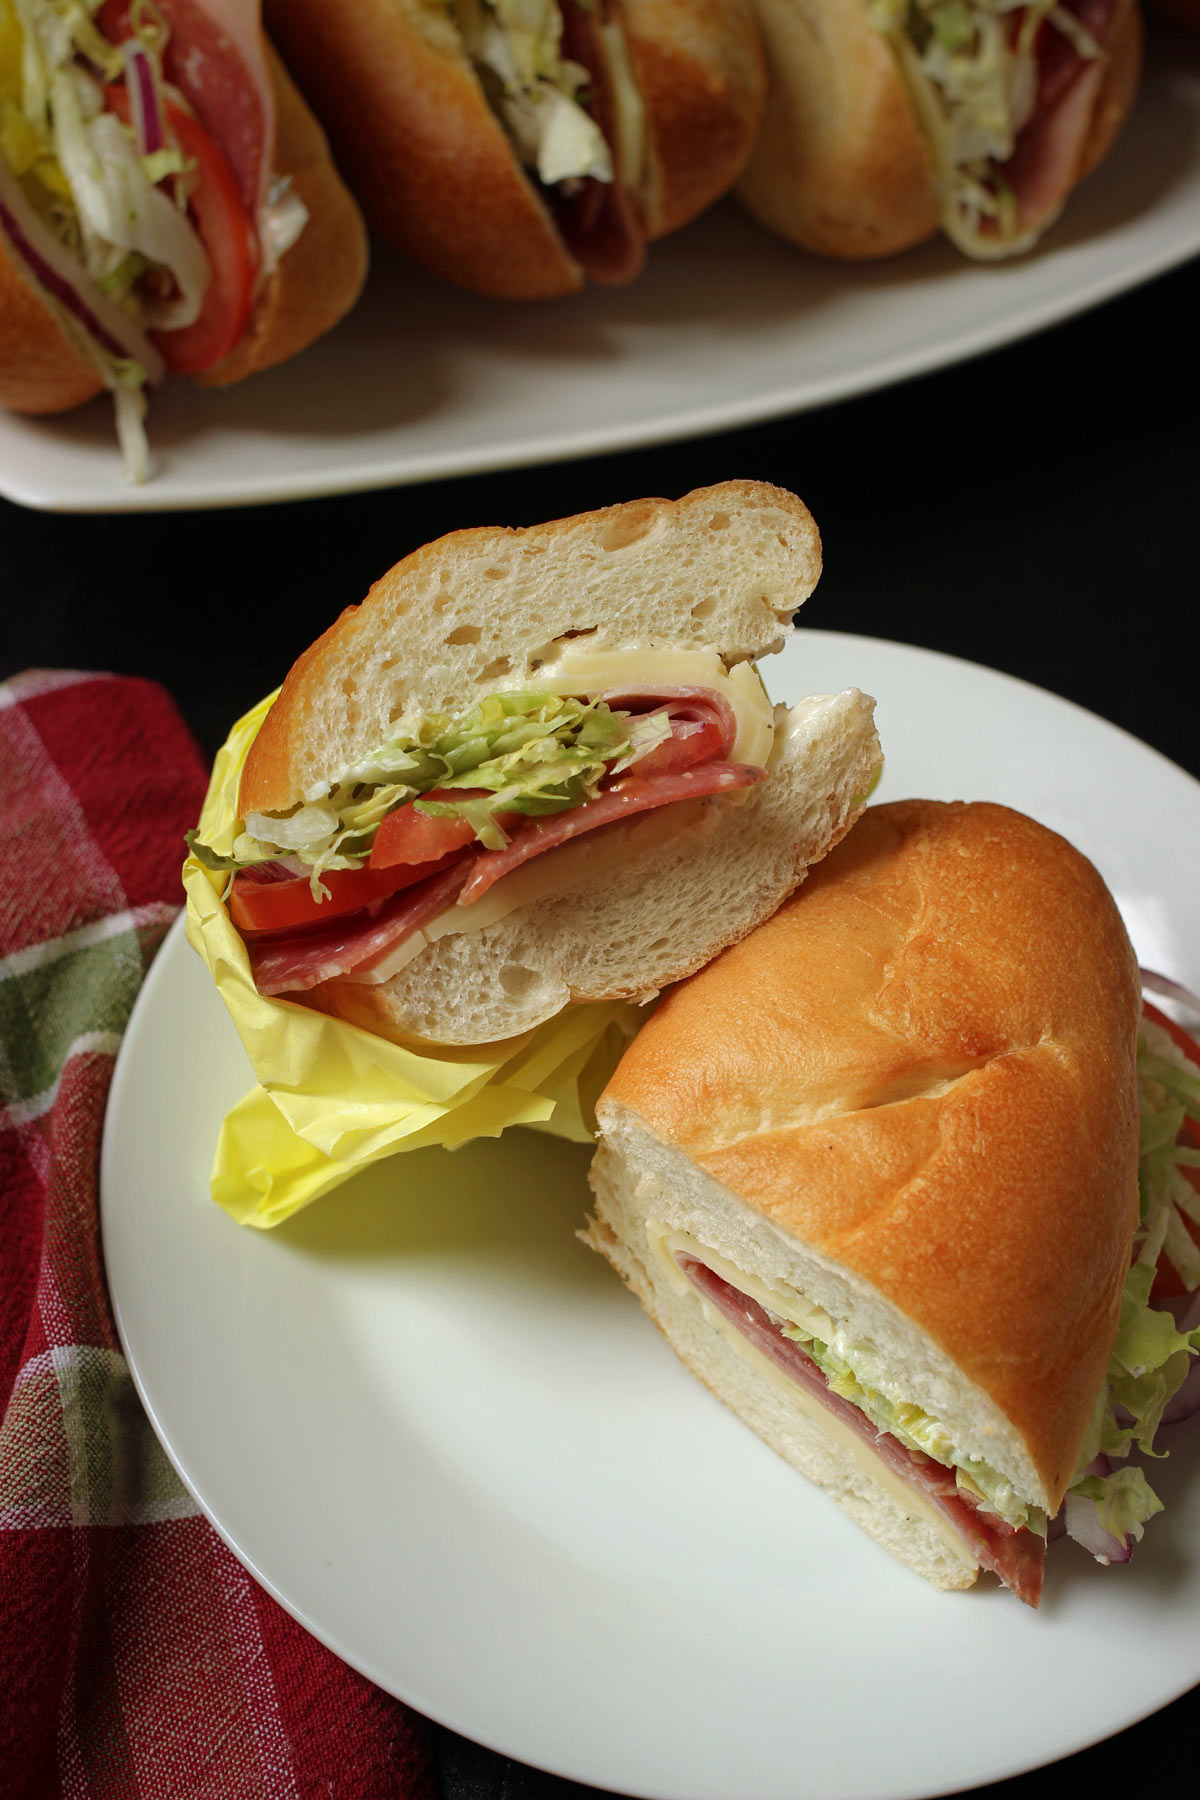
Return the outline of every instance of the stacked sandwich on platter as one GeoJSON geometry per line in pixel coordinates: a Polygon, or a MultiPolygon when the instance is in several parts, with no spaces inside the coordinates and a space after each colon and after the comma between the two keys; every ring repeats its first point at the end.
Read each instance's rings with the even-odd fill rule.
{"type": "Polygon", "coordinates": [[[600,1102],[590,1242],[616,1266],[684,1362],[769,1443],[897,1557],[941,1588],[969,1587],[981,1569],[993,1571],[1026,1603],[1038,1604],[1048,1535],[1064,1528],[1103,1562],[1124,1561],[1159,1505],[1137,1458],[1164,1451],[1157,1432],[1198,1406],[1197,1375],[1200,1194],[1186,1176],[1199,1161],[1200,1050],[1141,1002],[1139,973],[1117,909],[1094,868],[1058,835],[1004,807],[909,801],[874,807],[770,922],[669,995],[632,1044],[600,1102]]]}
{"type": "Polygon", "coordinates": [[[636,277],[652,241],[680,228],[733,189],[760,222],[814,253],[854,258],[890,255],[944,230],[967,255],[989,259],[1029,250],[1113,142],[1136,97],[1142,37],[1137,0],[357,0],[266,0],[266,18],[305,100],[261,35],[260,0],[0,0],[0,404],[29,413],[59,412],[110,388],[130,476],[146,474],[145,394],[171,372],[224,384],[292,356],[335,323],[355,301],[366,273],[363,226],[327,148],[377,232],[438,276],[485,295],[539,300],[636,277]]]}

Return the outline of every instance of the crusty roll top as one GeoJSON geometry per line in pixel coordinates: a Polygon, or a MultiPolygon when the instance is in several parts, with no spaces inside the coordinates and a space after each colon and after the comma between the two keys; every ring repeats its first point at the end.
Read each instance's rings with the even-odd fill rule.
{"type": "Polygon", "coordinates": [[[536,687],[536,669],[566,637],[589,649],[717,649],[731,664],[780,648],[795,610],[814,588],[820,569],[820,541],[812,516],[796,496],[766,484],[734,480],[672,500],[645,499],[525,529],[481,528],[454,533],[409,555],[377,582],[361,605],[347,610],[293,666],[248,755],[241,786],[241,811],[284,811],[390,739],[402,717],[431,712],[461,712],[499,685],[536,687]]]}
{"type": "Polygon", "coordinates": [[[668,997],[628,1050],[599,1107],[602,1124],[631,1116],[877,1302],[904,1314],[1014,1426],[1051,1512],[1068,1484],[1114,1339],[1137,1208],[1136,1040],[1140,995],[1135,959],[1114,903],[1093,866],[1058,835],[1001,806],[908,801],[872,808],[793,900],[760,929],[668,997]]]}

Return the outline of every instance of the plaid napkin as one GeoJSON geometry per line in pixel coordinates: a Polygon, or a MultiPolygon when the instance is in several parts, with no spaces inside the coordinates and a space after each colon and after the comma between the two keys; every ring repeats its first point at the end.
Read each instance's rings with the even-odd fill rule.
{"type": "Polygon", "coordinates": [[[147,966],[180,904],[181,835],[197,816],[207,780],[201,757],[164,691],[144,681],[60,672],[30,674],[0,686],[0,1793],[9,1800],[310,1800],[431,1800],[434,1785],[424,1723],[327,1652],[256,1586],[208,1525],[163,1454],[141,1410],[112,1325],[99,1244],[96,1173],[105,1101],[119,1040],[147,966]]]}

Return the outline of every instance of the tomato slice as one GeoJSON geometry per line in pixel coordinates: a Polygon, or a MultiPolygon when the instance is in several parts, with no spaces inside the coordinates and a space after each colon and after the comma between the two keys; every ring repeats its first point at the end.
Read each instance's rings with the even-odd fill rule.
{"type": "MultiPolygon", "coordinates": [[[[1148,1002],[1143,1001],[1143,1012],[1168,1033],[1179,1049],[1195,1063],[1200,1065],[1200,1047],[1178,1023],[1148,1002]]],[[[1164,1253],[1160,1258],[1151,1292],[1151,1300],[1180,1297],[1189,1291],[1164,1253]]],[[[1200,1131],[1189,1118],[1182,1128],[1181,1137],[1188,1140],[1195,1148],[1200,1148],[1200,1131]]],[[[1196,1191],[1200,1194],[1200,1168],[1185,1167],[1181,1170],[1196,1191]]],[[[1180,1215],[1195,1244],[1200,1245],[1200,1226],[1185,1215],[1180,1215]]]]}
{"type": "Polygon", "coordinates": [[[314,901],[308,876],[278,878],[251,868],[236,874],[228,901],[231,920],[240,932],[251,934],[292,930],[325,924],[340,916],[385,898],[436,873],[456,859],[456,853],[419,864],[411,863],[386,869],[366,868],[330,871],[321,879],[329,892],[328,900],[314,901]]]}
{"type": "MultiPolygon", "coordinates": [[[[199,315],[190,325],[150,335],[173,373],[199,373],[224,359],[243,338],[250,322],[258,267],[257,236],[231,168],[215,141],[193,116],[168,95],[164,98],[167,126],[191,168],[188,175],[188,213],[208,255],[210,276],[199,315]]],[[[127,125],[132,114],[126,89],[119,83],[106,88],[106,105],[127,125]]]]}
{"type": "MultiPolygon", "coordinates": [[[[476,834],[472,825],[464,819],[430,815],[418,810],[414,803],[407,803],[386,816],[378,828],[369,861],[372,869],[390,868],[395,865],[426,862],[474,844],[476,834]]],[[[435,790],[422,797],[432,801],[453,801],[486,796],[487,790],[435,790]]],[[[496,819],[501,828],[510,834],[529,822],[524,816],[516,813],[498,813],[496,819]]]]}
{"type": "Polygon", "coordinates": [[[674,721],[671,735],[633,765],[628,773],[639,778],[679,774],[703,762],[724,756],[725,735],[719,720],[707,719],[703,721],[674,721]]]}

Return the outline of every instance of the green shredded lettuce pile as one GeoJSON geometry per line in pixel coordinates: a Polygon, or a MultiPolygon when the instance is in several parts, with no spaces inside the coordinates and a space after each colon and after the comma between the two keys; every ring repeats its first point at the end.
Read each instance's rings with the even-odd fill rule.
{"type": "Polygon", "coordinates": [[[1166,1455],[1155,1449],[1155,1437],[1166,1405],[1187,1376],[1191,1356],[1200,1351],[1200,1328],[1180,1334],[1170,1313],[1151,1306],[1149,1297],[1159,1258],[1164,1252],[1190,1292],[1200,1285],[1200,1254],[1183,1221],[1186,1216],[1200,1223],[1200,1197],[1182,1172],[1185,1166],[1200,1166],[1200,1152],[1177,1140],[1186,1117],[1200,1121],[1200,1073],[1162,1028],[1144,1019],[1138,1049],[1140,1116],[1140,1217],[1134,1240],[1135,1258],[1125,1283],[1118,1336],[1068,1493],[1094,1505],[1101,1527],[1115,1537],[1130,1535],[1140,1541],[1145,1522],[1163,1507],[1139,1468],[1124,1461],[1134,1449],[1147,1456],[1166,1455]],[[1097,1454],[1122,1463],[1105,1477],[1085,1473],[1097,1454]]]}
{"type": "Polygon", "coordinates": [[[672,734],[665,711],[632,715],[610,709],[604,702],[539,692],[515,692],[490,695],[461,716],[429,715],[411,733],[393,738],[346,772],[325,798],[299,805],[285,815],[249,814],[228,858],[217,856],[190,835],[190,847],[212,868],[233,871],[282,856],[294,856],[310,870],[314,896],[327,893],[319,881],[325,871],[363,866],[384,817],[409,803],[425,814],[466,819],[485,848],[500,849],[509,841],[497,815],[513,812],[533,816],[565,811],[595,797],[604,776],[622,773],[672,734]],[[432,790],[464,790],[463,799],[421,799],[432,790]]]}
{"type": "Polygon", "coordinates": [[[507,130],[520,159],[546,186],[590,176],[608,183],[613,177],[612,157],[603,134],[586,109],[588,75],[586,69],[561,54],[562,18],[556,0],[452,0],[453,11],[466,53],[476,65],[485,93],[507,130]]]}

